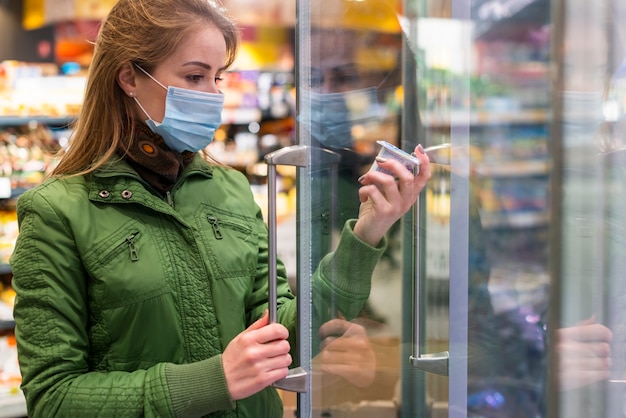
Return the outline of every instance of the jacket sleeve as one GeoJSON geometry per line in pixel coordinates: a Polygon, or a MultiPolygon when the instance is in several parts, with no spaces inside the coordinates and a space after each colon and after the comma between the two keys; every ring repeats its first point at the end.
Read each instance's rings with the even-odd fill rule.
{"type": "Polygon", "coordinates": [[[358,316],[370,294],[372,274],[387,245],[387,240],[383,239],[376,248],[362,241],[354,234],[353,230],[356,220],[348,220],[343,227],[337,248],[322,259],[312,279],[313,305],[313,312],[320,324],[331,318],[329,313],[331,298],[334,298],[338,310],[346,320],[351,320],[358,316]]]}
{"type": "Polygon", "coordinates": [[[160,363],[144,370],[102,373],[89,371],[88,358],[89,349],[88,328],[90,324],[87,305],[87,282],[70,228],[56,212],[53,206],[40,194],[33,190],[23,195],[18,202],[18,216],[20,232],[11,262],[16,299],[14,310],[19,359],[23,381],[22,388],[26,397],[29,417],[78,416],[143,417],[186,416],[196,416],[211,410],[232,408],[232,402],[223,390],[208,390],[214,386],[221,389],[226,386],[219,356],[202,361],[203,365],[175,365],[160,363]],[[203,395],[196,398],[193,407],[184,411],[175,411],[171,399],[170,385],[179,391],[203,395]]]}
{"type": "MultiPolygon", "coordinates": [[[[348,320],[356,318],[370,294],[372,273],[387,245],[386,239],[382,240],[378,247],[373,247],[360,240],[352,231],[356,220],[348,220],[344,226],[336,249],[322,259],[312,278],[312,288],[313,320],[315,328],[330,318],[330,305],[331,297],[336,301],[339,312],[348,320]]],[[[269,260],[267,240],[267,230],[259,211],[259,258],[255,288],[248,305],[248,324],[259,318],[267,307],[267,287],[269,272],[268,264],[269,260]]],[[[278,308],[277,317],[278,321],[287,327],[290,333],[289,341],[292,348],[291,356],[297,360],[295,348],[296,326],[296,301],[287,281],[285,267],[279,259],[277,268],[278,278],[277,303],[278,308]]]]}

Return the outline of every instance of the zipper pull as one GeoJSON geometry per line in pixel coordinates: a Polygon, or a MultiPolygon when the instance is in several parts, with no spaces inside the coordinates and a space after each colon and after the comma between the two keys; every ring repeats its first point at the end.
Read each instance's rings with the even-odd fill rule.
{"type": "Polygon", "coordinates": [[[136,236],[136,234],[132,234],[126,238],[126,242],[128,243],[130,253],[130,257],[131,261],[138,261],[138,254],[134,240],[136,236]]]}
{"type": "Polygon", "coordinates": [[[207,218],[213,229],[214,234],[216,239],[221,240],[223,237],[219,226],[219,222],[217,218],[211,215],[207,218]]]}
{"type": "Polygon", "coordinates": [[[166,191],[166,200],[169,206],[173,207],[173,201],[171,196],[171,192],[170,191],[166,191]]]}

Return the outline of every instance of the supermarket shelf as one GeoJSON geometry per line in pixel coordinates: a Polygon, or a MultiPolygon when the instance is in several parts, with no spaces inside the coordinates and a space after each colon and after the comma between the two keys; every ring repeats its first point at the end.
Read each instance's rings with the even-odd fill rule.
{"type": "Polygon", "coordinates": [[[18,126],[27,125],[32,122],[42,123],[47,125],[60,126],[66,126],[71,124],[76,119],[71,117],[60,117],[38,116],[2,116],[0,119],[0,126],[18,126]]]}
{"type": "Polygon", "coordinates": [[[6,275],[11,273],[12,272],[11,268],[9,264],[4,264],[0,263],[0,275],[6,275]]]}
{"type": "Polygon", "coordinates": [[[237,108],[231,109],[225,108],[222,113],[222,119],[224,124],[246,124],[254,122],[261,122],[262,113],[260,109],[256,108],[237,108]]]}
{"type": "MultiPolygon", "coordinates": [[[[27,125],[32,122],[35,122],[53,126],[68,126],[76,120],[72,117],[27,116],[0,116],[0,126],[18,126],[27,125]]],[[[261,121],[262,114],[260,109],[254,108],[237,108],[233,109],[224,109],[222,116],[224,123],[231,124],[244,124],[261,121]]]]}
{"type": "MultiPolygon", "coordinates": [[[[70,117],[59,117],[37,116],[2,116],[0,119],[0,126],[17,126],[29,124],[31,122],[36,122],[56,126],[68,125],[74,122],[76,118],[70,117]]],[[[261,110],[254,108],[242,108],[238,109],[225,109],[222,116],[225,123],[248,123],[261,120],[261,110]]]]}
{"type": "MultiPolygon", "coordinates": [[[[30,189],[30,187],[15,187],[17,188],[12,188],[10,191],[10,196],[7,195],[0,197],[0,210],[4,210],[7,203],[8,201],[11,207],[10,203],[16,199],[22,194],[26,191],[30,189]]],[[[0,274],[2,274],[2,266],[0,263],[0,274]]]]}
{"type": "Polygon", "coordinates": [[[447,113],[427,113],[422,116],[422,120],[425,126],[430,127],[466,126],[468,123],[472,126],[476,126],[483,125],[487,126],[504,125],[525,125],[544,124],[549,122],[550,115],[547,111],[543,109],[532,110],[509,111],[468,111],[458,110],[447,113]]]}
{"type": "Polygon", "coordinates": [[[17,394],[13,394],[0,396],[0,418],[11,418],[26,417],[27,415],[26,402],[22,392],[20,390],[17,394]]]}
{"type": "Polygon", "coordinates": [[[532,212],[497,213],[488,213],[490,212],[481,213],[481,219],[484,228],[524,228],[542,226],[547,225],[549,220],[549,214],[547,211],[541,212],[532,212]]]}
{"type": "Polygon", "coordinates": [[[539,176],[548,174],[549,165],[548,161],[541,160],[529,161],[511,161],[503,162],[497,165],[493,164],[480,166],[476,167],[476,174],[487,177],[516,177],[539,176]]]}
{"type": "Polygon", "coordinates": [[[0,318],[0,335],[3,335],[8,332],[8,333],[12,333],[14,328],[15,328],[15,321],[13,320],[1,320],[0,318]]]}

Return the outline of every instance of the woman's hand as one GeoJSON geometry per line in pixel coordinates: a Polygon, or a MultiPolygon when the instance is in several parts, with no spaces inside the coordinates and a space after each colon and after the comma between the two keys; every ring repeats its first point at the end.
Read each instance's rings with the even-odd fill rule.
{"type": "Polygon", "coordinates": [[[334,375],[339,376],[355,386],[363,388],[370,386],[374,381],[376,374],[376,361],[375,354],[368,338],[365,328],[358,324],[341,319],[331,319],[320,327],[319,334],[322,341],[321,346],[321,351],[318,356],[322,371],[334,375]]]}
{"type": "Polygon", "coordinates": [[[281,324],[270,324],[267,310],[264,315],[247,329],[235,337],[228,345],[222,354],[222,360],[224,372],[231,399],[237,400],[249,397],[275,382],[287,376],[288,368],[292,361],[290,354],[290,345],[286,340],[289,334],[287,329],[281,324]]]}
{"type": "Polygon", "coordinates": [[[612,331],[605,326],[591,319],[572,327],[558,329],[556,333],[557,341],[557,349],[559,360],[559,384],[561,390],[569,390],[581,387],[610,378],[611,360],[611,351],[612,331]]]}
{"type": "Polygon", "coordinates": [[[390,227],[406,213],[411,209],[421,191],[431,176],[429,157],[424,152],[422,147],[418,144],[414,153],[421,163],[418,176],[415,175],[399,162],[391,159],[377,159],[377,163],[381,168],[391,171],[394,176],[375,171],[371,171],[362,176],[359,180],[363,186],[359,190],[359,194],[361,203],[358,220],[354,228],[354,233],[362,240],[373,246],[377,246],[390,227]]]}

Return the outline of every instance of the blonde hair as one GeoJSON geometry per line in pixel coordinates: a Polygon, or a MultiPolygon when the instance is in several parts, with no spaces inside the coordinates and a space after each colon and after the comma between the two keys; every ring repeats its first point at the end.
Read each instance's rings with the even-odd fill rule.
{"type": "Polygon", "coordinates": [[[227,51],[225,69],[234,62],[239,42],[239,30],[221,5],[212,0],[119,0],[103,22],[95,44],[94,53],[89,70],[84,99],[80,115],[74,126],[74,130],[69,147],[53,172],[52,176],[81,175],[94,171],[112,157],[124,142],[132,140],[134,124],[132,118],[135,103],[119,86],[116,80],[118,71],[125,63],[134,62],[150,72],[173,52],[187,35],[199,27],[214,25],[223,33],[227,51]]]}

